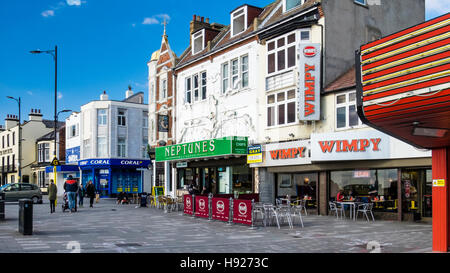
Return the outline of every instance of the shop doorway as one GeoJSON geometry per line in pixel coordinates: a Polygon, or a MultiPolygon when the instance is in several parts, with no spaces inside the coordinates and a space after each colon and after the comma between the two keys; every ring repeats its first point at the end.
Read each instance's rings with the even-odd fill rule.
{"type": "Polygon", "coordinates": [[[402,209],[404,214],[405,220],[410,220],[409,218],[413,217],[416,221],[421,219],[426,220],[430,220],[432,217],[432,169],[402,169],[402,209]]]}
{"type": "Polygon", "coordinates": [[[317,211],[318,207],[318,173],[303,173],[305,174],[297,173],[283,173],[276,175],[276,198],[287,198],[288,196],[292,200],[303,200],[307,209],[317,211]]]}
{"type": "Polygon", "coordinates": [[[109,170],[105,169],[106,170],[99,170],[98,178],[98,188],[100,193],[100,197],[102,198],[106,198],[110,196],[110,191],[109,174],[109,170]]]}

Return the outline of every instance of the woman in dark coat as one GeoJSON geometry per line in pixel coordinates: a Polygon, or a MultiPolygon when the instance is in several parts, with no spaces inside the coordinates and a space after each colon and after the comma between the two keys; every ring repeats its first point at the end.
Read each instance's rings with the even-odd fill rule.
{"type": "Polygon", "coordinates": [[[90,199],[90,207],[93,208],[93,204],[95,197],[95,187],[92,182],[93,181],[89,181],[87,186],[86,187],[86,194],[90,199]]]}
{"type": "Polygon", "coordinates": [[[55,185],[53,180],[52,179],[48,189],[48,195],[50,203],[50,207],[51,211],[50,213],[54,213],[55,211],[57,196],[57,186],[55,185]]]}

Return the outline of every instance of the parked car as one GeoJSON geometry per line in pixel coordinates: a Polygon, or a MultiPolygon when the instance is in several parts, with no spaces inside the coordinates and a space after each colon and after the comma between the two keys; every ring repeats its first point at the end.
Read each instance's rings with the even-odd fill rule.
{"type": "Polygon", "coordinates": [[[0,192],[5,193],[5,202],[16,202],[21,199],[32,199],[34,204],[42,204],[42,193],[37,185],[21,183],[21,184],[15,183],[17,184],[8,184],[0,187],[0,192]]]}

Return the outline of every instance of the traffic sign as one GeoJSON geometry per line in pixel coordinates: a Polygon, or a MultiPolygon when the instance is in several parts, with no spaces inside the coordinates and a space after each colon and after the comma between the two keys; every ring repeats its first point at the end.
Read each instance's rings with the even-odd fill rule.
{"type": "Polygon", "coordinates": [[[60,163],[56,157],[55,157],[52,162],[51,165],[54,166],[60,166],[60,163]]]}

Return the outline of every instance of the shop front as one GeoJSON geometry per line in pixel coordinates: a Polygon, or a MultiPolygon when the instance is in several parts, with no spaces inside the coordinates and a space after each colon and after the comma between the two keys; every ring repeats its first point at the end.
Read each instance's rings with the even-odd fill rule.
{"type": "Polygon", "coordinates": [[[143,192],[144,176],[144,172],[149,172],[148,167],[151,163],[149,160],[119,159],[90,159],[88,160],[83,160],[78,163],[82,172],[81,181],[84,187],[90,181],[92,181],[101,198],[105,198],[114,197],[121,192],[125,192],[129,194],[138,194],[143,192]]]}
{"type": "Polygon", "coordinates": [[[338,193],[342,190],[346,197],[365,202],[373,202],[375,215],[380,219],[412,221],[420,219],[427,220],[432,217],[432,201],[431,197],[432,185],[431,152],[417,149],[405,143],[372,129],[322,134],[312,134],[310,140],[297,141],[263,145],[263,162],[249,165],[258,170],[258,179],[262,201],[275,203],[275,199],[288,197],[292,200],[303,199],[312,213],[316,212],[322,215],[327,215],[329,211],[329,201],[335,201],[338,193]]]}
{"type": "Polygon", "coordinates": [[[313,164],[326,171],[328,177],[326,195],[329,201],[335,201],[338,193],[342,191],[346,197],[361,201],[374,203],[374,213],[383,219],[412,221],[432,217],[431,195],[432,187],[431,153],[429,151],[419,150],[407,144],[375,130],[364,130],[351,133],[313,134],[311,139],[312,159],[313,164]]]}
{"type": "Polygon", "coordinates": [[[263,146],[263,163],[250,164],[252,168],[257,168],[261,171],[266,172],[270,176],[269,180],[273,181],[273,196],[278,199],[303,200],[307,209],[312,213],[318,213],[318,207],[319,193],[318,180],[319,176],[317,172],[306,170],[299,170],[298,167],[303,167],[311,165],[310,148],[310,140],[297,141],[282,143],[267,144],[263,146]],[[283,169],[275,169],[278,167],[283,167],[283,169]]]}
{"type": "MultiPolygon", "coordinates": [[[[80,171],[78,166],[76,165],[61,165],[56,167],[52,166],[47,166],[45,169],[44,173],[40,172],[39,173],[40,178],[44,179],[45,177],[46,183],[46,188],[50,182],[50,180],[54,180],[54,170],[56,169],[56,176],[57,181],[56,183],[58,191],[57,194],[59,196],[63,196],[64,194],[64,184],[66,180],[67,180],[69,176],[73,176],[71,177],[80,182],[80,171]]],[[[42,185],[41,179],[40,181],[39,185],[42,185]]]]}
{"type": "Polygon", "coordinates": [[[252,171],[247,164],[246,160],[248,141],[248,137],[225,137],[227,138],[214,139],[157,148],[156,151],[156,162],[170,162],[174,169],[174,183],[177,190],[177,195],[180,196],[187,193],[187,189],[191,184],[196,189],[198,193],[229,194],[249,194],[254,192],[253,177],[252,171]]]}

